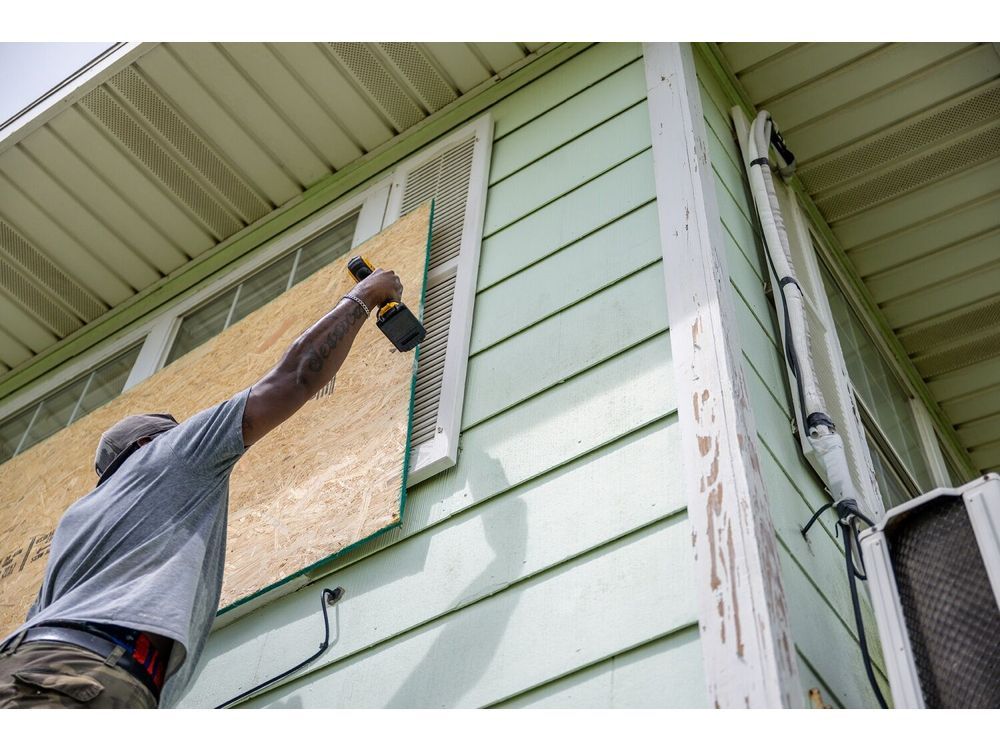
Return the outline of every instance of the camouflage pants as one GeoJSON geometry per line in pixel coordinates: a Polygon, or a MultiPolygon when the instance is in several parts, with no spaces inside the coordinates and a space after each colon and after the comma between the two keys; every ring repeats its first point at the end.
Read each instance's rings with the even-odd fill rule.
{"type": "Polygon", "coordinates": [[[156,701],[151,692],[136,678],[120,667],[105,664],[103,658],[88,650],[70,644],[31,642],[0,654],[0,708],[156,708],[156,701]]]}

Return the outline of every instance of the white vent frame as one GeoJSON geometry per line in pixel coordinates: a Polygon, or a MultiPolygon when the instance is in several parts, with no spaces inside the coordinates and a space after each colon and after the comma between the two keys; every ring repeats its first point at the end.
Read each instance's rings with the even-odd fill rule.
{"type": "Polygon", "coordinates": [[[492,115],[488,113],[449,134],[417,155],[399,164],[395,170],[383,228],[400,218],[407,179],[412,172],[470,138],[475,139],[460,250],[457,258],[427,273],[426,290],[431,289],[437,281],[455,274],[455,288],[452,304],[435,431],[431,439],[411,447],[407,487],[412,486],[456,464],[457,459],[481,245],[483,231],[494,125],[492,115]]]}

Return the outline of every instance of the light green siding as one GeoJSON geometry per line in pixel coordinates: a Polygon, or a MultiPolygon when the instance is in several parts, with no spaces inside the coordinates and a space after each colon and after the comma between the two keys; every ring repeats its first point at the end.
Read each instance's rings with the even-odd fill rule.
{"type": "MultiPolygon", "coordinates": [[[[780,546],[782,573],[798,656],[803,690],[818,688],[828,704],[846,707],[875,706],[875,699],[864,673],[856,636],[841,545],[835,537],[831,513],[812,529],[807,542],[800,533],[801,527],[828,496],[800,452],[798,439],[791,431],[792,410],[779,345],[779,333],[772,306],[764,294],[766,269],[755,231],[737,143],[729,115],[731,104],[707,64],[698,58],[698,72],[712,164],[744,357],[744,365],[759,442],[761,466],[780,546]]],[[[864,607],[869,642],[876,641],[874,654],[884,694],[888,694],[871,609],[866,600],[864,607]]]]}
{"type": "Polygon", "coordinates": [[[686,517],[663,269],[660,255],[641,49],[639,45],[598,45],[587,50],[494,105],[495,135],[458,465],[410,490],[402,526],[334,562],[313,585],[277,599],[212,633],[198,679],[183,706],[213,706],[313,654],[323,632],[318,602],[322,586],[343,586],[348,594],[331,614],[332,646],[321,659],[246,705],[258,707],[703,706],[706,702],[698,638],[690,532],[686,517]]]}

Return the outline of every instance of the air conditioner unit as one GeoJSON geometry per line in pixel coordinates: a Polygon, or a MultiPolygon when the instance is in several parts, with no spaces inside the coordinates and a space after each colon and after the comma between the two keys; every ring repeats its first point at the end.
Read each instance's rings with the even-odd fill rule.
{"type": "Polygon", "coordinates": [[[860,544],[895,707],[900,708],[1000,708],[1000,475],[990,474],[958,488],[934,490],[889,511],[880,523],[860,534],[860,544]]]}

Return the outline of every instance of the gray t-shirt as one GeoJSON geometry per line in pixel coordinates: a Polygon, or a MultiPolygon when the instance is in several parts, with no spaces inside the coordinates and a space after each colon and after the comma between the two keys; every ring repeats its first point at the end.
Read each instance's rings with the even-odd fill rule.
{"type": "Polygon", "coordinates": [[[159,707],[173,707],[186,689],[200,657],[220,601],[226,545],[229,476],[237,460],[243,455],[242,419],[249,388],[229,400],[198,413],[133,453],[109,479],[69,507],[59,522],[52,541],[43,584],[25,623],[5,640],[27,628],[58,620],[112,624],[163,635],[174,640],[159,707]]]}

